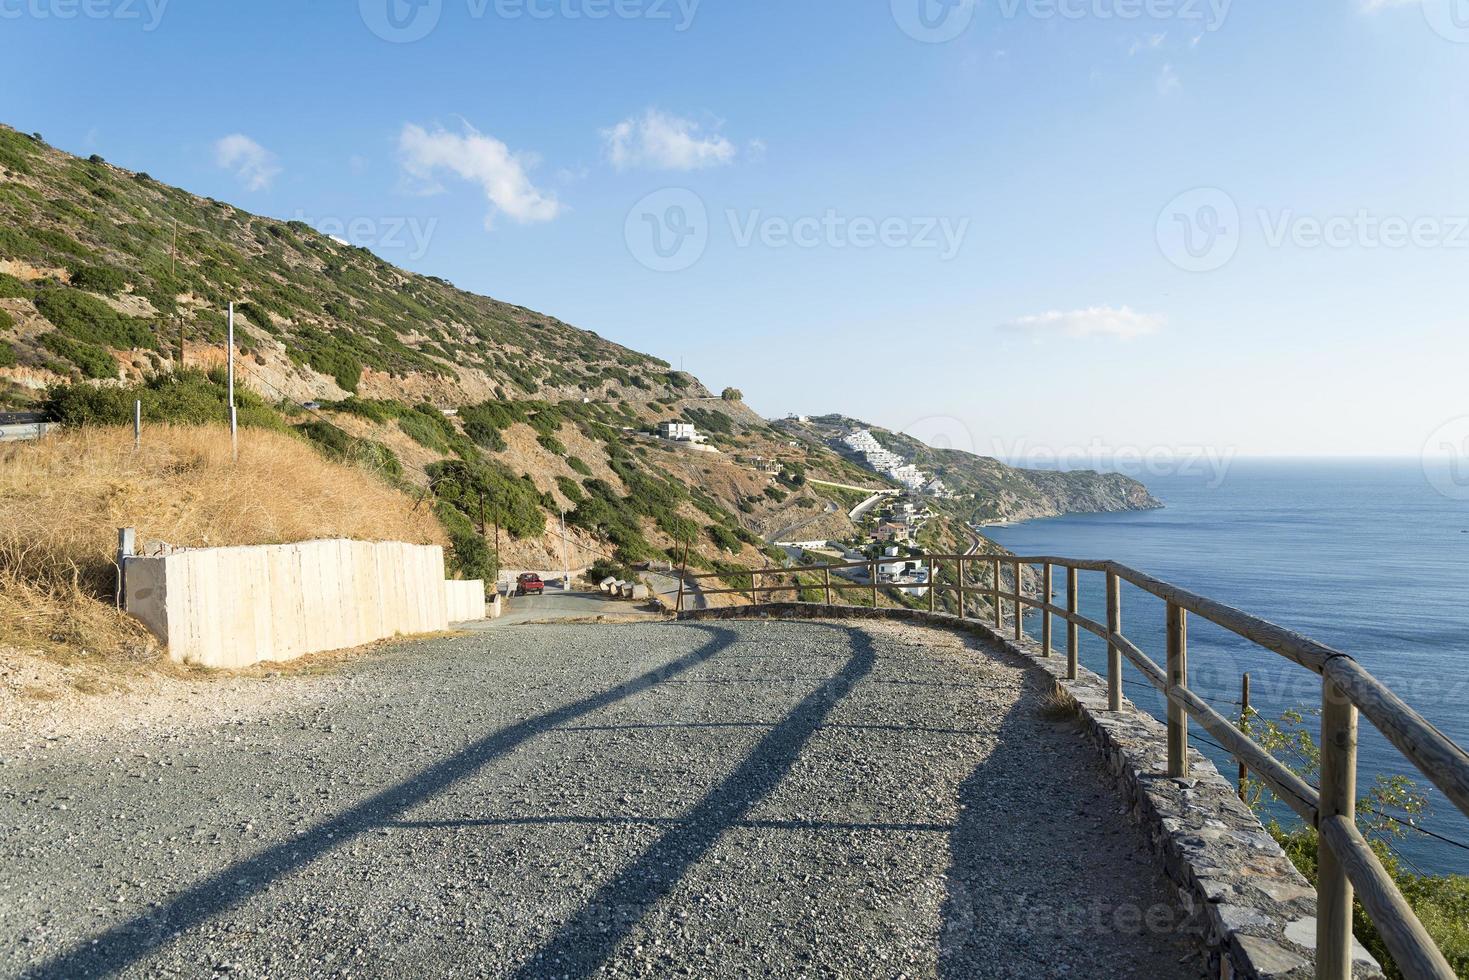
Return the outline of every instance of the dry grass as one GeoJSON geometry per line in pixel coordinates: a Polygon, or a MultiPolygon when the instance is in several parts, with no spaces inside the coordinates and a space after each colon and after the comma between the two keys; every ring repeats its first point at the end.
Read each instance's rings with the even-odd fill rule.
{"type": "Polygon", "coordinates": [[[413,509],[414,501],[360,469],[326,460],[308,444],[290,436],[257,430],[242,430],[238,463],[231,465],[228,433],[222,427],[149,427],[141,452],[134,455],[131,429],[93,428],[74,430],[38,442],[0,446],[0,643],[41,650],[61,659],[99,656],[117,666],[156,663],[157,646],[138,624],[114,610],[116,529],[127,525],[138,529],[139,543],[165,542],[179,547],[266,544],[339,537],[443,544],[443,533],[427,507],[413,509]]]}

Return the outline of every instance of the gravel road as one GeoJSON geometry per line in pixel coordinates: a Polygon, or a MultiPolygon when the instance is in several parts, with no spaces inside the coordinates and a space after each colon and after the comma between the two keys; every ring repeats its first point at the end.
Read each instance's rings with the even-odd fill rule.
{"type": "Polygon", "coordinates": [[[1042,685],[1022,668],[955,635],[900,624],[741,623],[536,626],[393,645],[325,675],[285,677],[269,683],[315,686],[314,695],[223,724],[0,745],[0,976],[128,976],[671,977],[1194,977],[1201,964],[1166,885],[1105,781],[1094,753],[1069,721],[1047,717],[1042,685]]]}

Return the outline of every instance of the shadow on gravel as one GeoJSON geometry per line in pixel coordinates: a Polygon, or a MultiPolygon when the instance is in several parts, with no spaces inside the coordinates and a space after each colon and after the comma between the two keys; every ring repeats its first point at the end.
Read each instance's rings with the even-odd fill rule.
{"type": "Polygon", "coordinates": [[[175,933],[190,929],[264,891],[272,882],[449,788],[537,735],[653,688],[717,656],[736,642],[736,634],[727,629],[694,625],[710,639],[693,652],[613,688],[499,730],[408,779],[385,790],[303,834],[229,866],[181,894],[162,907],[108,929],[80,947],[54,957],[27,975],[39,978],[101,977],[123,971],[169,941],[175,933]]]}
{"type": "Polygon", "coordinates": [[[970,980],[975,977],[1120,976],[1163,978],[1196,975],[1180,965],[1179,955],[1195,949],[1177,929],[1184,915],[1156,883],[1158,872],[1149,859],[1139,864],[1128,839],[1141,837],[1117,811],[1121,800],[1100,774],[1092,748],[1074,749],[1075,731],[1067,724],[1043,719],[1038,688],[1030,682],[1000,722],[994,747],[958,787],[959,816],[950,836],[950,857],[939,937],[938,976],[947,980],[970,980]]]}
{"type": "Polygon", "coordinates": [[[680,821],[602,887],[513,975],[520,980],[538,980],[549,975],[576,977],[593,976],[656,903],[670,894],[685,874],[725,832],[745,821],[750,811],[777,788],[836,705],[874,669],[876,657],[871,638],[859,630],[835,628],[847,636],[852,652],[839,672],[806,697],[757,744],[734,772],[715,787],[680,821]]]}

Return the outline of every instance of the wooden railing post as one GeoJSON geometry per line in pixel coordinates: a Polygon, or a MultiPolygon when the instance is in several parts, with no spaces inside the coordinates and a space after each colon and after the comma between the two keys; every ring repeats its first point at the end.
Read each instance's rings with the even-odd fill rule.
{"type": "Polygon", "coordinates": [[[751,569],[751,586],[750,601],[752,606],[758,605],[759,601],[758,580],[759,570],[751,569]]]}
{"type": "MultiPolygon", "coordinates": [[[[1122,653],[1120,647],[1109,641],[1108,648],[1108,694],[1109,710],[1115,712],[1122,711],[1122,653]]],[[[1107,574],[1107,624],[1109,633],[1120,635],[1122,629],[1120,580],[1116,573],[1109,570],[1107,574]]]]}
{"type": "MultiPolygon", "coordinates": [[[[1167,677],[1169,689],[1186,689],[1188,685],[1187,652],[1187,611],[1171,602],[1167,606],[1167,677]]],[[[1189,718],[1183,706],[1170,697],[1167,702],[1167,731],[1168,777],[1186,777],[1189,773],[1188,746],[1189,718]]]]}
{"type": "Polygon", "coordinates": [[[1021,599],[1022,587],[1022,565],[1018,559],[1014,564],[1014,587],[1015,591],[1014,608],[1015,621],[1014,626],[1014,638],[1017,642],[1023,639],[1023,607],[1021,599]]]}
{"type": "MultiPolygon", "coordinates": [[[[1052,616],[1049,609],[1042,609],[1043,614],[1041,632],[1042,657],[1050,659],[1052,652],[1052,616]]],[[[1042,569],[1042,591],[1043,601],[1048,605],[1052,603],[1053,573],[1053,566],[1049,563],[1044,563],[1042,569]]]]}
{"type": "MultiPolygon", "coordinates": [[[[1251,688],[1250,673],[1244,672],[1242,679],[1241,696],[1239,722],[1238,728],[1247,735],[1250,735],[1250,712],[1251,688]]],[[[1248,771],[1245,763],[1241,761],[1238,768],[1238,793],[1241,801],[1247,801],[1247,779],[1248,771]]]]}
{"type": "Polygon", "coordinates": [[[1000,601],[1000,560],[997,556],[993,562],[992,593],[991,597],[992,601],[994,627],[998,631],[1002,626],[1002,611],[1000,601]]]}
{"type": "Polygon", "coordinates": [[[825,593],[825,601],[828,606],[832,605],[831,569],[829,565],[823,568],[824,585],[825,593]]]}
{"type": "MultiPolygon", "coordinates": [[[[1075,622],[1068,619],[1067,628],[1067,679],[1076,681],[1079,671],[1079,627],[1075,622]]],[[[1078,588],[1079,572],[1075,567],[1067,567],[1067,612],[1073,616],[1078,615],[1078,588]]]]}
{"type": "Polygon", "coordinates": [[[931,613],[936,612],[937,589],[936,574],[937,570],[934,558],[930,557],[928,560],[928,588],[929,610],[931,613]]]}
{"type": "Polygon", "coordinates": [[[959,555],[959,619],[970,619],[970,591],[965,587],[964,570],[964,555],[959,555]]]}
{"type": "MultiPolygon", "coordinates": [[[[1358,709],[1331,679],[1323,677],[1319,823],[1340,815],[1350,822],[1355,820],[1358,721],[1358,709]]],[[[1348,980],[1352,974],[1353,888],[1341,858],[1334,852],[1323,833],[1318,843],[1317,977],[1321,980],[1348,980]]]]}

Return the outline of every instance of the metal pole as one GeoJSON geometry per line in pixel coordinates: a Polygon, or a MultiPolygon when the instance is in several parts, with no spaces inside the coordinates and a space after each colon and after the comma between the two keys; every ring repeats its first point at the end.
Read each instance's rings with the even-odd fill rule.
{"type": "Polygon", "coordinates": [[[931,613],[936,611],[936,602],[937,598],[936,587],[936,565],[934,560],[931,556],[928,561],[928,569],[929,573],[928,580],[929,590],[928,588],[929,610],[931,613]]]}
{"type": "Polygon", "coordinates": [[[230,302],[228,308],[227,337],[227,384],[232,453],[232,458],[237,460],[238,452],[237,423],[237,413],[235,401],[235,373],[234,366],[235,352],[234,329],[234,303],[230,302]]]}
{"type": "Polygon", "coordinates": [[[565,527],[565,515],[564,506],[560,510],[561,551],[563,562],[563,591],[570,591],[570,583],[569,560],[565,527]]]}
{"type": "Polygon", "coordinates": [[[134,423],[135,449],[135,453],[140,450],[141,440],[141,400],[135,400],[134,423]]]}

